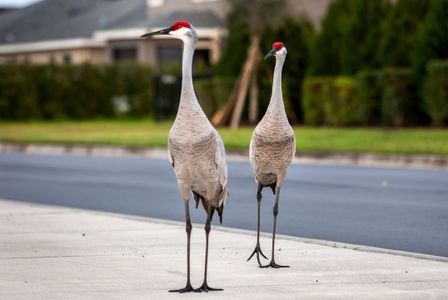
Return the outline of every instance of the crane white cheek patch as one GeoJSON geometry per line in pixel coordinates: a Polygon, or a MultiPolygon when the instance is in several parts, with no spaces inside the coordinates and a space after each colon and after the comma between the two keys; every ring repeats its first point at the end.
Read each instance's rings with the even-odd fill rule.
{"type": "Polygon", "coordinates": [[[284,47],[275,53],[277,54],[275,55],[286,56],[287,52],[286,48],[284,47]]]}
{"type": "Polygon", "coordinates": [[[176,37],[182,39],[186,36],[191,37],[191,32],[189,28],[184,28],[186,27],[171,31],[170,30],[169,34],[174,37],[176,37]]]}

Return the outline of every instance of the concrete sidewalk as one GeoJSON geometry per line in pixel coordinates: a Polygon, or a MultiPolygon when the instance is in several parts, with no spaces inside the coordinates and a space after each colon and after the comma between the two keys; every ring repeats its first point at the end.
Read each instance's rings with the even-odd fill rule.
{"type": "MultiPolygon", "coordinates": [[[[185,283],[186,264],[185,249],[186,241],[184,225],[180,223],[131,217],[66,208],[45,206],[18,202],[0,200],[0,299],[217,299],[443,299],[448,299],[448,259],[427,256],[415,257],[411,254],[400,255],[380,252],[366,248],[362,251],[306,242],[300,239],[279,236],[276,245],[281,251],[277,252],[277,263],[292,265],[287,269],[259,269],[254,261],[245,262],[255,243],[255,233],[236,230],[213,228],[210,241],[209,274],[209,284],[213,287],[225,288],[223,292],[178,294],[167,293],[168,289],[181,288],[185,283]]],[[[204,234],[203,225],[194,227],[192,237],[192,283],[195,288],[202,282],[203,268],[204,234]]],[[[262,237],[262,248],[269,254],[270,237],[262,237]]]]}

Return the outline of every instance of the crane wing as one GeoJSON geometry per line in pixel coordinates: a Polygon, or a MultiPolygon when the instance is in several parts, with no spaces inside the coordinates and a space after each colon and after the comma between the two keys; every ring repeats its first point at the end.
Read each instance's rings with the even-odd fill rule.
{"type": "Polygon", "coordinates": [[[215,163],[217,168],[218,176],[218,181],[222,188],[219,201],[219,206],[225,206],[228,196],[228,187],[227,189],[228,181],[228,175],[226,157],[224,146],[223,142],[219,135],[217,131],[215,131],[216,146],[215,153],[215,163]]]}
{"type": "Polygon", "coordinates": [[[174,160],[170,150],[170,141],[168,138],[168,145],[167,149],[168,155],[168,159],[172,167],[174,168],[174,160]]]}

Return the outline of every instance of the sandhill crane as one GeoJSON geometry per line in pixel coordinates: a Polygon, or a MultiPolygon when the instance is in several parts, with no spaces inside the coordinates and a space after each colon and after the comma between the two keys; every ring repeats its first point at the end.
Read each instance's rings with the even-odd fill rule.
{"type": "Polygon", "coordinates": [[[249,261],[256,253],[258,263],[260,267],[271,267],[275,268],[288,267],[279,265],[275,262],[274,255],[274,249],[280,190],[285,178],[288,167],[294,157],[296,148],[294,132],[288,121],[284,106],[282,94],[282,68],[286,57],[287,51],[283,43],[277,41],[273,46],[272,50],[266,55],[265,59],[271,56],[275,56],[276,60],[271,98],[268,108],[264,116],[253,132],[250,144],[250,161],[254,171],[255,179],[258,184],[257,197],[258,210],[257,219],[257,239],[255,248],[248,260],[249,261]],[[266,257],[261,251],[259,239],[260,229],[260,218],[261,192],[264,187],[270,187],[275,195],[275,204],[273,208],[274,224],[273,222],[272,251],[271,261],[268,265],[262,266],[259,255],[266,257]]]}
{"type": "Polygon", "coordinates": [[[227,183],[227,168],[225,152],[223,143],[217,131],[211,124],[202,110],[194,92],[192,78],[192,67],[193,55],[198,39],[197,30],[186,21],[178,21],[169,27],[141,36],[146,37],[157,35],[170,35],[183,41],[182,74],[182,82],[179,108],[173,125],[169,133],[168,146],[169,161],[174,169],[181,195],[184,202],[185,209],[187,240],[187,282],[185,288],[170,291],[174,292],[205,292],[219,290],[209,287],[207,283],[207,274],[209,235],[213,215],[216,210],[219,215],[221,223],[224,206],[228,198],[227,183]],[[193,290],[190,280],[190,238],[192,228],[189,209],[189,195],[190,189],[193,193],[197,208],[200,201],[207,214],[205,226],[206,240],[204,281],[201,287],[193,290]]]}

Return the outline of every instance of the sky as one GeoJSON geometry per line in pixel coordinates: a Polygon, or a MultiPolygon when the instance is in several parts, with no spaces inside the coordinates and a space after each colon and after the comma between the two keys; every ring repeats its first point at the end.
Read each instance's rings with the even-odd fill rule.
{"type": "Polygon", "coordinates": [[[28,5],[41,0],[0,0],[0,7],[23,7],[27,5],[28,5]]]}

